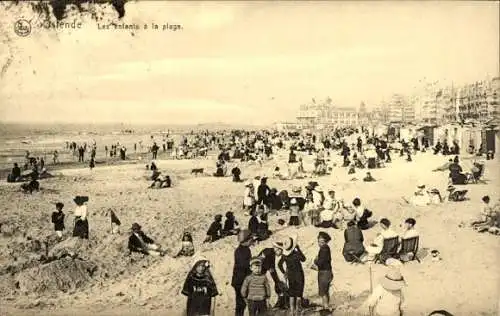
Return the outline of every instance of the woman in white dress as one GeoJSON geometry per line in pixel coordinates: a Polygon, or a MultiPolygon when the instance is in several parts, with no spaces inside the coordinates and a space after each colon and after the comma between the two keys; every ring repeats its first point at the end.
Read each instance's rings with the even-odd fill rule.
{"type": "Polygon", "coordinates": [[[73,237],[78,237],[84,239],[89,239],[89,226],[87,217],[88,217],[87,205],[86,204],[89,199],[87,196],[75,196],[74,201],[77,206],[74,212],[75,219],[74,220],[74,224],[73,237]]]}

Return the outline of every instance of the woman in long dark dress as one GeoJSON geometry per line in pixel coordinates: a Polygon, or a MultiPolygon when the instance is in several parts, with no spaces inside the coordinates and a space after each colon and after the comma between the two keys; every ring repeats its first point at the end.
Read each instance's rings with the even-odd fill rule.
{"type": "Polygon", "coordinates": [[[279,269],[286,277],[288,284],[288,293],[290,300],[290,309],[291,315],[295,315],[298,309],[301,305],[301,301],[303,297],[305,280],[304,273],[302,266],[302,262],[306,262],[306,258],[298,246],[294,237],[290,237],[282,243],[276,243],[275,246],[283,248],[283,255],[278,264],[279,269]]]}

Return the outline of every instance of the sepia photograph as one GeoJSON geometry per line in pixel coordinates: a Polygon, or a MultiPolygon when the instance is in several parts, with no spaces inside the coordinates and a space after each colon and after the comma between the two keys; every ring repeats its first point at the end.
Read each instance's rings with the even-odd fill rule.
{"type": "Polygon", "coordinates": [[[90,0],[0,0],[0,316],[476,316],[500,316],[500,1],[244,1],[90,0]]]}

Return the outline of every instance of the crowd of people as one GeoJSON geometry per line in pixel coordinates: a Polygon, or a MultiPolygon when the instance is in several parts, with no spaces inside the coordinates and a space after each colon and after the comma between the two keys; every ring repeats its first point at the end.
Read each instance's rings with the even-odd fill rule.
{"type": "MultiPolygon", "coordinates": [[[[298,236],[299,226],[317,227],[318,253],[310,267],[317,272],[318,295],[321,301],[317,306],[319,313],[328,314],[333,310],[330,288],[334,279],[331,250],[329,246],[331,229],[343,229],[344,243],[341,254],[345,261],[354,264],[371,262],[389,265],[390,269],[363,306],[379,315],[400,315],[403,311],[405,281],[399,270],[399,263],[420,260],[418,256],[420,234],[415,228],[417,220],[406,217],[404,231],[397,233],[388,217],[376,220],[373,212],[358,196],[347,204],[334,189],[325,189],[316,181],[307,181],[303,187],[284,188],[280,190],[269,185],[267,175],[263,174],[244,182],[240,215],[228,210],[225,214],[213,214],[213,221],[208,228],[203,243],[216,243],[221,239],[237,236],[239,244],[234,253],[234,265],[231,282],[234,289],[235,315],[243,315],[247,308],[249,315],[264,315],[271,308],[270,300],[276,295],[275,308],[289,310],[290,315],[297,315],[300,311],[313,305],[306,297],[304,290],[305,281],[304,264],[307,259],[299,245],[298,236]],[[277,218],[277,225],[288,232],[284,238],[273,238],[277,234],[270,229],[272,218],[277,218]],[[251,246],[272,239],[272,245],[253,257],[251,246]],[[378,225],[380,231],[374,240],[366,242],[363,232],[378,225]],[[273,292],[267,277],[268,272],[274,284],[273,292]]],[[[342,156],[342,167],[350,174],[355,174],[357,169],[370,169],[383,168],[392,161],[391,151],[399,150],[399,156],[412,163],[412,156],[430,147],[427,141],[420,149],[419,142],[402,140],[398,146],[393,146],[387,137],[371,136],[366,129],[339,129],[320,139],[315,135],[297,135],[292,133],[235,131],[214,133],[202,132],[183,137],[178,146],[169,138],[164,140],[163,151],[173,151],[176,157],[189,157],[189,151],[195,149],[197,156],[206,156],[209,150],[219,150],[215,167],[214,177],[226,177],[229,161],[237,161],[230,172],[233,182],[240,183],[245,163],[256,162],[261,165],[279,152],[289,154],[286,163],[275,167],[271,178],[278,180],[305,179],[307,174],[303,164],[303,157],[313,156],[314,166],[310,176],[327,176],[335,165],[330,163],[330,157],[335,154],[342,156]],[[351,145],[346,139],[347,135],[355,139],[351,145]]],[[[211,263],[204,258],[196,261],[187,276],[181,293],[187,297],[187,316],[211,315],[219,292],[215,281],[210,272],[211,263]]],[[[484,164],[476,163],[470,173],[464,173],[459,161],[460,150],[456,143],[451,149],[438,143],[434,149],[434,154],[456,155],[454,159],[434,171],[449,171],[450,183],[448,201],[463,201],[466,193],[453,186],[479,182],[484,172],[484,164]]],[[[163,248],[144,232],[139,223],[132,223],[127,249],[132,253],[157,256],[169,255],[163,248]]],[[[469,225],[480,232],[499,233],[498,204],[491,205],[489,195],[482,198],[484,205],[480,218],[469,225]]],[[[75,204],[72,237],[89,239],[88,196],[76,196],[73,200],[75,204]]],[[[152,173],[150,188],[172,188],[172,178],[159,172],[155,161],[161,148],[153,140],[149,150],[153,162],[145,168],[152,173]]],[[[438,189],[427,191],[424,184],[419,184],[413,198],[414,204],[420,206],[445,202],[438,189]]],[[[63,202],[57,202],[51,219],[57,238],[63,239],[66,226],[63,202]]],[[[170,256],[174,258],[195,256],[196,250],[191,232],[185,231],[181,239],[180,250],[170,256]]],[[[78,162],[84,162],[87,145],[78,146],[75,142],[67,142],[67,149],[78,154],[78,162]]],[[[121,159],[126,160],[126,148],[118,143],[105,148],[106,156],[115,157],[119,148],[121,159]]],[[[44,162],[28,156],[32,168],[31,181],[37,181],[44,162]]],[[[24,175],[16,163],[7,181],[20,181],[24,175]]],[[[97,148],[95,141],[90,147],[90,168],[94,168],[97,148]]],[[[122,225],[115,213],[111,212],[111,224],[122,225]]],[[[367,172],[363,182],[376,182],[371,172],[367,172]]]]}

